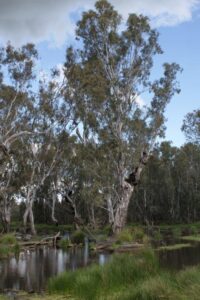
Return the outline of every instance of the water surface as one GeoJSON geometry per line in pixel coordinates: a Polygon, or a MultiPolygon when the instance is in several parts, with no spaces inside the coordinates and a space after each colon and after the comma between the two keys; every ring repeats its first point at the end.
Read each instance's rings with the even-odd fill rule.
{"type": "Polygon", "coordinates": [[[40,292],[45,289],[46,283],[49,278],[65,271],[66,270],[74,270],[81,267],[84,267],[92,263],[104,264],[109,258],[109,254],[95,254],[89,253],[88,245],[87,242],[84,248],[75,248],[64,251],[61,249],[51,248],[44,246],[33,251],[28,250],[20,253],[18,257],[14,257],[0,261],[0,291],[11,290],[20,290],[33,291],[40,292]]]}
{"type": "MultiPolygon", "coordinates": [[[[83,248],[73,248],[65,251],[61,249],[52,248],[45,246],[38,248],[33,251],[29,251],[21,252],[18,257],[14,257],[0,261],[0,291],[11,290],[21,290],[39,292],[44,291],[49,278],[58,274],[66,270],[75,270],[79,268],[85,267],[92,263],[97,263],[102,265],[107,262],[111,255],[107,253],[95,254],[89,251],[88,243],[87,242],[83,248]]],[[[166,251],[166,250],[158,252],[159,260],[162,267],[169,269],[181,269],[185,267],[200,264],[200,243],[195,243],[192,247],[166,251]]]]}

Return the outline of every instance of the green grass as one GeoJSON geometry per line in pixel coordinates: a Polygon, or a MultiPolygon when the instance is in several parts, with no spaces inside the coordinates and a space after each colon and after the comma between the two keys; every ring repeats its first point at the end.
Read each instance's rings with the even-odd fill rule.
{"type": "Polygon", "coordinates": [[[161,234],[160,229],[156,230],[155,230],[153,234],[153,236],[154,240],[159,241],[161,241],[163,239],[163,235],[161,234]]]}
{"type": "Polygon", "coordinates": [[[75,244],[82,244],[84,243],[85,235],[83,231],[79,230],[76,231],[72,233],[70,238],[72,243],[75,244]]]}
{"type": "Polygon", "coordinates": [[[134,227],[129,227],[125,228],[116,236],[116,240],[118,244],[129,243],[135,242],[139,242],[141,243],[145,241],[145,242],[147,241],[147,237],[144,232],[144,229],[141,227],[136,226],[134,227]]]}
{"type": "Polygon", "coordinates": [[[92,266],[83,270],[78,270],[74,272],[66,272],[55,278],[50,279],[48,286],[49,293],[52,295],[61,295],[72,296],[68,299],[93,300],[159,300],[163,299],[174,300],[200,300],[200,266],[189,268],[178,272],[166,271],[160,268],[154,252],[150,249],[146,249],[132,255],[115,255],[112,260],[103,266],[92,266]]]}
{"type": "Polygon", "coordinates": [[[67,239],[62,239],[58,242],[58,246],[63,249],[66,249],[72,246],[71,241],[67,239]]]}
{"type": "Polygon", "coordinates": [[[116,255],[109,263],[104,266],[93,266],[83,270],[78,270],[74,272],[66,272],[50,280],[48,285],[48,289],[50,293],[66,294],[71,295],[78,299],[93,300],[102,298],[99,297],[107,297],[110,293],[117,292],[132,283],[136,283],[141,280],[143,280],[149,276],[157,275],[158,267],[157,259],[152,250],[148,249],[132,255],[116,255]]]}
{"type": "Polygon", "coordinates": [[[182,228],[180,227],[175,227],[173,228],[172,229],[172,234],[173,238],[177,239],[181,237],[182,233],[182,228]]]}
{"type": "Polygon", "coordinates": [[[172,250],[176,250],[184,248],[191,247],[191,244],[189,243],[179,243],[181,244],[168,245],[159,247],[159,248],[156,249],[159,250],[170,250],[168,251],[172,250]]]}
{"type": "Polygon", "coordinates": [[[0,237],[0,258],[5,258],[9,256],[10,255],[15,254],[19,252],[19,245],[14,235],[10,234],[5,234],[0,237]]]}
{"type": "Polygon", "coordinates": [[[14,244],[16,243],[16,239],[14,235],[12,234],[5,234],[4,236],[3,234],[0,238],[0,245],[7,245],[14,244]]]}
{"type": "Polygon", "coordinates": [[[187,241],[200,242],[200,235],[192,235],[188,236],[184,236],[180,239],[187,241]]]}
{"type": "MultiPolygon", "coordinates": [[[[69,296],[57,295],[55,295],[51,296],[47,294],[43,295],[34,294],[32,295],[25,292],[20,292],[22,291],[18,292],[16,298],[12,298],[13,299],[20,300],[75,300],[69,296]]],[[[10,300],[11,298],[3,295],[0,295],[0,300],[10,300]]]]}

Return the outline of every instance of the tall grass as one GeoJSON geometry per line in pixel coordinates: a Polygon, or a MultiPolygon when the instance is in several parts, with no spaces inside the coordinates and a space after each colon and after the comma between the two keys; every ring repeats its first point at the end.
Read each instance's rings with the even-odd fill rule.
{"type": "Polygon", "coordinates": [[[141,280],[157,274],[158,270],[158,262],[152,250],[149,249],[133,255],[116,255],[109,263],[104,266],[93,266],[83,270],[78,270],[74,272],[66,272],[50,280],[48,286],[49,293],[66,293],[78,298],[78,299],[93,300],[107,297],[110,293],[117,292],[133,283],[136,283],[141,280]]]}
{"type": "Polygon", "coordinates": [[[103,266],[93,266],[83,270],[78,270],[74,272],[66,272],[55,278],[50,279],[48,286],[49,293],[52,294],[71,296],[72,297],[68,299],[96,300],[159,300],[163,299],[174,300],[200,300],[200,266],[189,268],[185,270],[177,272],[167,272],[160,268],[154,252],[150,249],[146,249],[133,255],[115,255],[110,262],[103,266]]]}
{"type": "Polygon", "coordinates": [[[10,255],[13,254],[18,253],[19,251],[19,246],[16,239],[14,235],[10,234],[6,234],[0,237],[0,258],[5,258],[10,255]]]}
{"type": "Polygon", "coordinates": [[[146,242],[147,238],[147,237],[144,232],[144,229],[140,227],[134,226],[136,227],[129,227],[125,228],[116,236],[117,242],[117,243],[121,244],[122,243],[141,242],[141,243],[145,240],[146,242]]]}

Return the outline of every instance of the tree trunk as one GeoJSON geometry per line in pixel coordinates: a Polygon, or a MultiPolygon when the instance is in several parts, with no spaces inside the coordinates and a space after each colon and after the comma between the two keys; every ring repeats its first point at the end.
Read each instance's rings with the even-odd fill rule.
{"type": "Polygon", "coordinates": [[[122,189],[120,199],[116,205],[114,218],[113,231],[114,234],[119,233],[124,227],[126,223],[127,216],[129,203],[134,190],[134,187],[137,186],[140,181],[141,173],[148,160],[149,156],[149,155],[146,151],[142,151],[138,166],[134,169],[132,173],[129,174],[129,177],[122,181],[122,185],[121,183],[122,189]]]}
{"type": "Polygon", "coordinates": [[[6,198],[5,196],[2,202],[1,213],[1,217],[3,229],[5,233],[8,233],[10,230],[11,214],[11,204],[9,200],[6,195],[6,198]]]}
{"type": "Polygon", "coordinates": [[[28,219],[30,223],[31,234],[33,235],[36,235],[36,233],[34,221],[34,217],[32,208],[34,200],[35,200],[36,190],[34,189],[29,189],[27,194],[26,205],[26,209],[23,218],[24,228],[26,232],[27,227],[28,219]]]}
{"type": "Polygon", "coordinates": [[[134,189],[129,183],[125,182],[123,183],[123,187],[121,199],[118,204],[116,208],[115,217],[114,215],[113,233],[115,234],[119,233],[124,227],[126,223],[128,208],[130,200],[131,197],[134,189]]]}
{"type": "Polygon", "coordinates": [[[53,222],[57,225],[58,225],[58,221],[55,217],[55,207],[57,200],[57,194],[55,188],[52,193],[52,204],[51,217],[53,222]]]}
{"type": "Polygon", "coordinates": [[[111,195],[108,195],[106,201],[107,199],[107,203],[108,217],[109,225],[113,226],[114,224],[114,219],[115,221],[114,215],[114,211],[112,202],[111,195]]]}
{"type": "Polygon", "coordinates": [[[33,235],[36,235],[36,233],[34,221],[34,217],[32,208],[32,204],[29,204],[26,208],[23,218],[24,228],[26,233],[28,222],[29,220],[31,233],[33,235]]]}

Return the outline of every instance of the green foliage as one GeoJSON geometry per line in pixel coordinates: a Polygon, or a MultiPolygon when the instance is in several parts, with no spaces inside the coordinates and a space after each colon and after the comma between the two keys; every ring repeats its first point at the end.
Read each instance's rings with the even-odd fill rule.
{"type": "Polygon", "coordinates": [[[192,112],[187,114],[184,119],[182,129],[183,130],[188,141],[195,143],[199,145],[200,145],[200,109],[197,109],[192,112]]]}
{"type": "Polygon", "coordinates": [[[193,225],[191,227],[190,225],[191,234],[194,235],[198,235],[199,231],[197,227],[198,226],[193,225]]]}
{"type": "Polygon", "coordinates": [[[172,228],[172,234],[173,238],[175,238],[176,239],[181,237],[182,233],[182,229],[179,227],[176,227],[172,228]]]}
{"type": "Polygon", "coordinates": [[[49,279],[48,288],[50,294],[57,295],[55,294],[70,295],[72,298],[84,300],[158,300],[164,299],[169,300],[186,300],[190,299],[199,300],[200,279],[200,266],[184,269],[186,270],[175,272],[167,272],[159,268],[157,260],[152,250],[149,249],[133,255],[115,255],[112,260],[103,266],[93,266],[83,270],[78,270],[74,272],[66,272],[55,278],[49,279]]]}
{"type": "Polygon", "coordinates": [[[101,297],[105,297],[110,293],[119,290],[128,285],[132,283],[136,283],[141,280],[143,280],[149,276],[157,273],[158,269],[158,263],[156,257],[151,249],[149,249],[133,255],[117,255],[112,258],[112,260],[102,267],[100,266],[93,266],[87,269],[83,270],[78,270],[72,273],[70,272],[66,272],[56,278],[50,279],[48,286],[49,293],[67,293],[79,299],[91,300],[100,299],[101,297]]]}
{"type": "Polygon", "coordinates": [[[117,243],[124,243],[139,242],[143,242],[145,239],[147,242],[147,239],[145,235],[144,230],[142,227],[134,226],[135,227],[130,227],[124,228],[121,232],[117,234],[116,239],[117,239],[117,243]]]}
{"type": "Polygon", "coordinates": [[[163,239],[162,232],[161,234],[160,229],[156,230],[153,232],[153,237],[155,241],[161,241],[163,239]]]}
{"type": "Polygon", "coordinates": [[[61,239],[58,244],[59,247],[63,249],[66,249],[72,246],[71,241],[67,239],[61,239]]]}
{"type": "Polygon", "coordinates": [[[0,258],[4,258],[12,254],[17,254],[19,252],[20,248],[14,235],[10,234],[7,234],[0,237],[0,258]]]}
{"type": "Polygon", "coordinates": [[[75,244],[82,244],[84,243],[85,235],[83,231],[79,230],[78,230],[74,232],[73,232],[70,238],[72,243],[75,244]]]}
{"type": "Polygon", "coordinates": [[[128,229],[129,228],[125,228],[117,235],[116,239],[117,237],[117,242],[120,243],[127,242],[131,242],[133,241],[133,237],[132,230],[128,229]]]}
{"type": "Polygon", "coordinates": [[[17,241],[14,235],[10,234],[6,234],[1,237],[0,238],[0,245],[11,245],[16,243],[17,241]]]}

